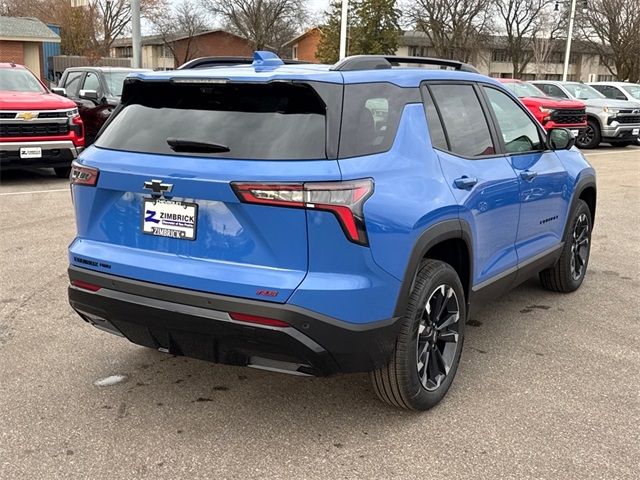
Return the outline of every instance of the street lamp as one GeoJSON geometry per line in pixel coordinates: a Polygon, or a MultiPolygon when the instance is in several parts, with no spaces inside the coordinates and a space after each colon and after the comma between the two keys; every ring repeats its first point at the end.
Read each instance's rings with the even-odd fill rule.
{"type": "MultiPolygon", "coordinates": [[[[563,73],[562,80],[563,82],[567,81],[568,70],[569,66],[570,54],[574,23],[576,6],[577,0],[570,0],[571,3],[570,10],[570,17],[567,36],[565,50],[563,73]]],[[[559,11],[559,3],[567,3],[569,0],[556,0],[554,11],[559,11]]],[[[587,0],[582,0],[583,12],[587,10],[587,0]]]]}

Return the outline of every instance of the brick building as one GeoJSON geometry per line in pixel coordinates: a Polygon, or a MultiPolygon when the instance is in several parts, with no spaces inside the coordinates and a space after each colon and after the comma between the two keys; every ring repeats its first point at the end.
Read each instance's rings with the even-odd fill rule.
{"type": "Polygon", "coordinates": [[[298,60],[311,63],[318,63],[316,56],[318,46],[322,36],[322,33],[319,27],[314,27],[309,29],[302,34],[284,44],[283,47],[290,57],[294,60],[298,60]]]}
{"type": "Polygon", "coordinates": [[[60,43],[60,37],[41,21],[34,18],[18,17],[0,17],[0,62],[13,62],[24,65],[40,78],[45,77],[43,43],[60,43]]]}

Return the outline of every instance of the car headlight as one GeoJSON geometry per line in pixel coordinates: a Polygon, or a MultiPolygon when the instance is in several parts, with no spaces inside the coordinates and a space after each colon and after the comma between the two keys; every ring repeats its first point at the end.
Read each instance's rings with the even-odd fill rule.
{"type": "Polygon", "coordinates": [[[555,111],[554,109],[540,106],[538,107],[541,113],[545,115],[550,115],[555,111]]]}
{"type": "Polygon", "coordinates": [[[616,114],[620,111],[618,110],[620,109],[616,108],[606,106],[602,108],[605,113],[616,114]]]}

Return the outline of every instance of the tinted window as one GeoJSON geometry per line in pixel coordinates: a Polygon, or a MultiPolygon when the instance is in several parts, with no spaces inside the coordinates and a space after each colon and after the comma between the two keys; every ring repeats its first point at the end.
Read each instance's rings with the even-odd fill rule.
{"type": "Polygon", "coordinates": [[[472,157],[495,154],[495,150],[486,119],[474,89],[471,85],[434,85],[430,86],[433,98],[438,107],[449,142],[449,150],[456,154],[466,157],[472,157]]]}
{"type": "Polygon", "coordinates": [[[110,149],[165,154],[177,154],[167,143],[168,138],[179,139],[180,143],[199,142],[228,147],[229,151],[217,153],[180,149],[180,155],[228,158],[261,159],[325,159],[325,104],[312,87],[305,84],[274,83],[261,85],[247,84],[196,85],[192,84],[139,83],[139,87],[133,86],[126,100],[127,104],[106,128],[97,141],[96,146],[110,149]]]}
{"type": "Polygon", "coordinates": [[[618,88],[610,86],[597,86],[601,88],[593,87],[610,99],[615,99],[626,100],[626,97],[618,88]]]}
{"type": "Polygon", "coordinates": [[[539,86],[542,90],[550,96],[560,98],[568,98],[568,97],[561,88],[551,84],[545,84],[540,86],[539,86]]]}
{"type": "Polygon", "coordinates": [[[63,86],[66,90],[68,96],[72,97],[76,97],[78,94],[80,83],[82,77],[84,72],[69,72],[66,77],[65,82],[63,86]]]}
{"type": "Polygon", "coordinates": [[[428,91],[425,86],[424,103],[428,126],[433,147],[443,150],[448,150],[448,144],[441,121],[434,103],[428,91]]]}
{"type": "Polygon", "coordinates": [[[100,90],[100,85],[98,77],[95,73],[89,72],[88,72],[85,78],[84,83],[82,89],[87,90],[92,90],[96,91],[96,92],[100,90]]]}
{"type": "Polygon", "coordinates": [[[372,83],[368,84],[360,84],[346,85],[344,91],[343,113],[339,152],[341,158],[379,153],[389,150],[393,142],[404,107],[407,103],[419,103],[420,99],[417,89],[411,88],[403,88],[387,83],[372,83]]]}
{"type": "Polygon", "coordinates": [[[32,92],[43,92],[45,91],[43,87],[33,74],[28,70],[20,68],[0,68],[0,89],[7,91],[32,92]]]}
{"type": "Polygon", "coordinates": [[[540,150],[543,149],[543,144],[537,127],[533,120],[526,114],[514,100],[504,93],[492,88],[484,87],[490,103],[498,122],[505,145],[506,153],[516,153],[540,150]]]}

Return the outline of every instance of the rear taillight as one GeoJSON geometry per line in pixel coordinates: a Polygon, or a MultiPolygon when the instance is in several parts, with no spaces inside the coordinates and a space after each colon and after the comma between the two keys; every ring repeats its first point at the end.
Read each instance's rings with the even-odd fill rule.
{"type": "Polygon", "coordinates": [[[368,241],[363,214],[363,205],[373,192],[373,179],[360,179],[340,182],[295,183],[285,183],[277,184],[232,182],[232,186],[241,201],[247,203],[296,208],[302,208],[332,212],[337,218],[345,234],[350,241],[363,245],[368,245],[368,241]]]}
{"type": "Polygon", "coordinates": [[[244,322],[277,327],[289,327],[290,325],[283,321],[266,317],[259,316],[241,313],[235,312],[229,312],[229,316],[234,320],[244,322]]]}
{"type": "Polygon", "coordinates": [[[72,185],[96,186],[99,174],[99,170],[95,168],[84,166],[74,161],[71,167],[70,181],[72,185]]]}

